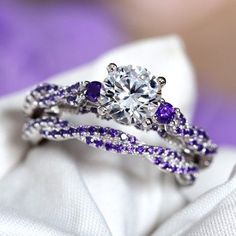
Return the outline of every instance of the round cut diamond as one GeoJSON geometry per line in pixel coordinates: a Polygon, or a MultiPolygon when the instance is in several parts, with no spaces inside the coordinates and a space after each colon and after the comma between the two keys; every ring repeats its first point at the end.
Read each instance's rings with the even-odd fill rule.
{"type": "Polygon", "coordinates": [[[106,107],[110,115],[117,121],[123,124],[140,124],[149,117],[153,116],[155,113],[157,105],[157,102],[160,98],[160,93],[161,87],[158,81],[147,69],[139,67],[127,66],[122,67],[117,67],[117,69],[109,73],[107,78],[105,79],[103,87],[101,93],[100,102],[102,106],[106,107]]]}

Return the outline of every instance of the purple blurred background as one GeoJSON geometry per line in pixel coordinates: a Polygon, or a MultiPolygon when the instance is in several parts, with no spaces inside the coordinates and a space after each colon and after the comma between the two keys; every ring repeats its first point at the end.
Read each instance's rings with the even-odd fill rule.
{"type": "MultiPolygon", "coordinates": [[[[25,1],[1,0],[0,7],[0,97],[39,82],[56,73],[61,72],[90,61],[106,51],[129,40],[129,36],[112,15],[112,13],[97,1],[69,1],[66,3],[59,1],[49,4],[32,3],[25,1]]],[[[236,112],[236,105],[225,95],[219,94],[215,91],[208,89],[199,88],[199,96],[194,119],[197,124],[207,129],[216,143],[223,144],[236,145],[236,141],[233,137],[236,132],[235,118],[236,112]]]]}

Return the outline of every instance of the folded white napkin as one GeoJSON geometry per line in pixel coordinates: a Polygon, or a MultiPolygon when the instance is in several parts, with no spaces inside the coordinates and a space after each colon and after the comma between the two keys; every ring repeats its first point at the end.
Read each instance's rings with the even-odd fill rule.
{"type": "MultiPolygon", "coordinates": [[[[0,173],[1,177],[0,184],[0,235],[7,236],[25,236],[80,235],[97,236],[113,235],[118,236],[153,235],[236,235],[235,223],[236,181],[234,177],[221,186],[200,197],[203,193],[227,180],[234,163],[235,150],[225,149],[219,153],[212,167],[202,173],[196,185],[191,187],[179,188],[171,175],[163,174],[149,162],[142,159],[99,151],[85,145],[75,140],[55,143],[51,142],[40,146],[32,147],[21,140],[21,130],[24,120],[21,109],[26,91],[12,96],[0,99],[0,173]]],[[[179,38],[175,36],[143,41],[117,49],[105,55],[89,65],[54,77],[50,81],[60,84],[70,84],[76,81],[85,80],[102,80],[106,75],[106,65],[112,62],[122,65],[132,64],[144,66],[157,75],[164,75],[167,79],[167,84],[163,90],[163,97],[175,106],[180,108],[187,118],[191,119],[196,97],[196,88],[193,70],[189,61],[184,52],[183,45],[179,38]]],[[[157,143],[161,142],[158,137],[129,128],[112,123],[115,127],[131,132],[146,141],[157,143]]],[[[88,123],[101,124],[94,115],[77,117],[80,124],[88,123]]]]}

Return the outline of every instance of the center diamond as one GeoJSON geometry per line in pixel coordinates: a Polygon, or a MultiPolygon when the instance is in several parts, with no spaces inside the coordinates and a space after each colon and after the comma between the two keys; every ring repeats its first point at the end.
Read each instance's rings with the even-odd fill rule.
{"type": "Polygon", "coordinates": [[[108,76],[105,80],[101,93],[100,101],[101,105],[105,107],[113,118],[120,123],[125,124],[140,124],[149,117],[151,117],[155,113],[157,106],[157,102],[160,98],[160,91],[161,87],[156,79],[147,69],[139,67],[127,66],[122,67],[118,67],[114,70],[109,72],[108,76]]]}

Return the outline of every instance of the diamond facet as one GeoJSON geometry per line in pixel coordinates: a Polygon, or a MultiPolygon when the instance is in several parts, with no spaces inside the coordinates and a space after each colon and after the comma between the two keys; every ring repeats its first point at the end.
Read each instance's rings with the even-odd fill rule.
{"type": "Polygon", "coordinates": [[[117,67],[116,71],[109,72],[108,77],[105,79],[103,88],[101,91],[100,103],[107,108],[109,112],[114,119],[120,123],[125,124],[140,124],[149,117],[155,114],[155,111],[157,106],[157,102],[160,98],[160,93],[161,87],[158,82],[154,81],[154,77],[147,69],[139,67],[127,66],[122,67],[117,67]]]}

